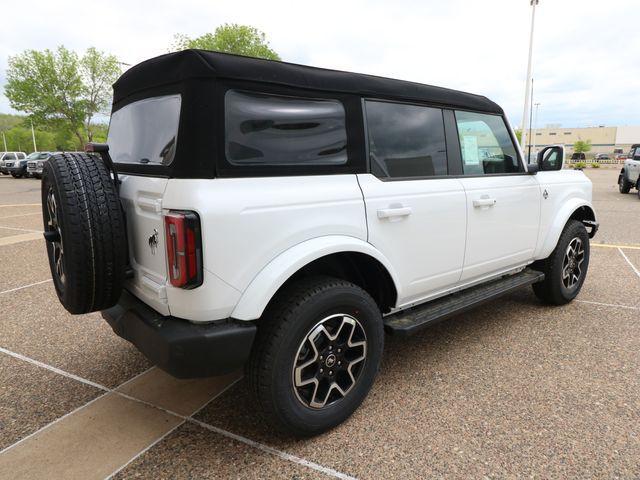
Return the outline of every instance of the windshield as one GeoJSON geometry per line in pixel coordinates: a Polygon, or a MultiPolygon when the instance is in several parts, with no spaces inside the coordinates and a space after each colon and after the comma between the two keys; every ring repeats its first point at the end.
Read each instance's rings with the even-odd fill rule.
{"type": "Polygon", "coordinates": [[[27,156],[26,158],[30,160],[38,160],[45,159],[47,158],[49,154],[47,153],[38,152],[34,152],[27,156]]]}
{"type": "Polygon", "coordinates": [[[115,163],[123,163],[169,165],[173,160],[175,153],[177,139],[181,102],[181,95],[171,95],[146,99],[129,104],[113,113],[111,118],[107,142],[109,146],[110,155],[115,163]]]}

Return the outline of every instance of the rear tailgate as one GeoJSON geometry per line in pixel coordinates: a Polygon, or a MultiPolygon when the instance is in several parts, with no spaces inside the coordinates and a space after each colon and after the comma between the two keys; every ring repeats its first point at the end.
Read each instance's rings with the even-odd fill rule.
{"type": "Polygon", "coordinates": [[[120,198],[126,215],[130,264],[134,271],[134,277],[128,281],[127,288],[157,311],[165,315],[169,314],[166,291],[167,267],[162,208],[162,197],[167,185],[168,180],[164,178],[146,177],[121,174],[120,198]]]}

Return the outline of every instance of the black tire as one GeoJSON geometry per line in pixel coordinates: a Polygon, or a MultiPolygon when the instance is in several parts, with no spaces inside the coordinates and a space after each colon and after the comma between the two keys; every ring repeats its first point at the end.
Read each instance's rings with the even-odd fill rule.
{"type": "Polygon", "coordinates": [[[65,153],[52,156],[45,164],[41,189],[42,197],[44,229],[50,266],[55,288],[61,303],[70,313],[79,314],[105,309],[115,305],[120,295],[124,279],[127,256],[124,218],[117,192],[113,181],[103,162],[92,155],[81,153],[65,153]]]}
{"type": "Polygon", "coordinates": [[[535,263],[532,267],[545,273],[545,281],[533,284],[533,289],[537,297],[545,303],[556,305],[563,305],[573,300],[579,293],[585,280],[588,269],[590,253],[589,237],[585,227],[580,221],[570,220],[566,225],[552,254],[546,259],[535,263]],[[574,265],[579,263],[578,269],[580,273],[576,281],[573,272],[570,279],[563,279],[563,271],[565,264],[572,265],[565,258],[568,254],[568,248],[577,239],[581,243],[584,252],[583,256],[574,261],[574,265]],[[574,285],[567,285],[571,280],[575,280],[574,285]]]}
{"type": "MultiPolygon", "coordinates": [[[[383,349],[384,337],[381,314],[375,302],[368,293],[352,283],[343,280],[319,276],[303,279],[282,290],[272,302],[259,322],[257,335],[251,357],[247,365],[247,376],[251,390],[268,421],[278,429],[299,436],[309,436],[321,433],[343,422],[358,408],[370,390],[378,371],[383,349]],[[313,408],[302,396],[304,389],[294,387],[294,367],[301,361],[307,362],[306,358],[302,356],[305,350],[314,358],[307,341],[309,335],[323,320],[329,332],[336,333],[329,321],[347,325],[343,333],[361,328],[366,342],[363,348],[364,360],[352,368],[354,382],[348,381],[351,387],[341,384],[347,395],[342,396],[336,389],[329,388],[325,406],[313,408]],[[358,323],[352,327],[343,322],[353,320],[358,323]]],[[[346,381],[345,366],[361,354],[341,341],[342,333],[335,342],[335,354],[331,365],[340,370],[333,371],[329,366],[330,354],[323,361],[320,355],[331,347],[328,337],[319,335],[319,346],[315,353],[316,362],[308,367],[317,372],[311,376],[322,376],[321,366],[325,367],[324,378],[319,382],[346,381]],[[344,351],[340,353],[340,344],[344,351]]],[[[351,333],[355,339],[359,333],[351,333]]]]}
{"type": "Polygon", "coordinates": [[[619,177],[618,186],[619,184],[619,192],[622,194],[627,194],[630,192],[632,185],[625,177],[622,173],[619,177]]]}
{"type": "Polygon", "coordinates": [[[11,173],[11,176],[14,178],[21,178],[22,176],[22,174],[11,173]]]}

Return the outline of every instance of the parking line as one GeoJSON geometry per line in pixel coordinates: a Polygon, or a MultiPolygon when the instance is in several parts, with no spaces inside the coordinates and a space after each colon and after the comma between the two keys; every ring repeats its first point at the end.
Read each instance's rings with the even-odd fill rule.
{"type": "Polygon", "coordinates": [[[0,217],[0,220],[19,217],[37,215],[42,215],[42,212],[34,212],[30,213],[25,213],[0,217]]]}
{"type": "Polygon", "coordinates": [[[633,270],[638,277],[640,278],[640,272],[633,264],[622,250],[621,248],[618,248],[619,253],[622,255],[625,260],[633,270]]]}
{"type": "Polygon", "coordinates": [[[39,203],[33,203],[31,204],[0,204],[0,208],[9,207],[14,207],[33,206],[40,206],[43,204],[39,203]]]}
{"type": "MultiPolygon", "coordinates": [[[[13,227],[4,226],[0,225],[0,228],[3,229],[11,230],[16,231],[30,232],[35,233],[43,233],[42,230],[38,230],[28,229],[13,227]]],[[[1,218],[0,221],[2,220],[1,218]]]]}
{"type": "MultiPolygon", "coordinates": [[[[190,416],[182,415],[170,410],[109,388],[52,366],[0,347],[0,352],[4,353],[18,359],[105,391],[103,395],[97,397],[86,404],[65,415],[0,451],[0,456],[38,434],[45,431],[65,418],[69,418],[75,413],[81,412],[84,408],[102,399],[106,400],[109,395],[115,395],[152,408],[160,410],[167,414],[174,416],[182,420],[179,424],[173,426],[132,458],[107,477],[110,478],[117,473],[168,435],[186,422],[189,422],[223,436],[239,442],[261,451],[275,456],[283,460],[291,462],[343,480],[356,480],[356,478],[330,468],[252,440],[245,437],[197,420],[190,416]]],[[[123,383],[117,389],[137,378],[141,374],[123,383]]],[[[221,394],[235,382],[233,382],[216,395],[221,394]]],[[[213,398],[197,410],[194,414],[208,404],[213,398]]]]}
{"type": "Polygon", "coordinates": [[[633,245],[622,245],[614,244],[594,243],[590,243],[591,248],[592,247],[612,248],[621,249],[629,249],[640,250],[640,245],[635,244],[633,245]]]}
{"type": "Polygon", "coordinates": [[[10,289],[3,291],[0,292],[0,295],[8,293],[10,293],[35,286],[50,282],[52,281],[52,279],[48,279],[42,281],[10,289]]]}
{"type": "Polygon", "coordinates": [[[584,300],[574,300],[579,303],[591,304],[601,306],[609,307],[626,309],[635,310],[640,310],[640,307],[636,307],[618,304],[614,304],[597,302],[584,300]]]}
{"type": "MultiPolygon", "coordinates": [[[[10,236],[0,238],[0,246],[5,246],[23,242],[38,240],[43,239],[42,232],[35,232],[31,233],[27,233],[10,236]]],[[[0,229],[3,228],[5,227],[0,227],[0,229]]]]}

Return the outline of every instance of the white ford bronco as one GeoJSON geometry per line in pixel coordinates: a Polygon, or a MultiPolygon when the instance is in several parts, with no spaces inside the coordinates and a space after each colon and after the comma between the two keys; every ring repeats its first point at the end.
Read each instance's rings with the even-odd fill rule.
{"type": "Polygon", "coordinates": [[[640,144],[633,144],[627,159],[625,161],[618,178],[619,191],[623,194],[626,194],[630,192],[631,188],[637,188],[638,197],[640,198],[640,144]]]}
{"type": "Polygon", "coordinates": [[[179,378],[225,374],[243,368],[258,405],[274,425],[299,436],[318,434],[344,421],[364,400],[379,369],[385,332],[404,336],[529,284],[543,303],[562,305],[574,299],[584,283],[589,263],[589,239],[597,231],[590,180],[580,171],[562,170],[563,147],[546,147],[534,164],[527,165],[501,107],[484,97],[416,83],[191,49],[151,59],[128,70],[114,85],[114,99],[107,144],[89,144],[88,153],[60,153],[45,163],[42,191],[45,234],[52,275],[60,301],[72,314],[99,311],[117,334],[131,342],[159,367],[179,378]]]}

